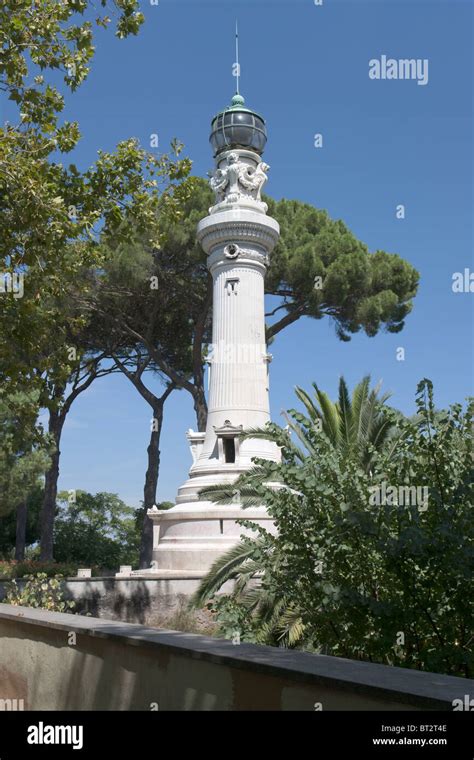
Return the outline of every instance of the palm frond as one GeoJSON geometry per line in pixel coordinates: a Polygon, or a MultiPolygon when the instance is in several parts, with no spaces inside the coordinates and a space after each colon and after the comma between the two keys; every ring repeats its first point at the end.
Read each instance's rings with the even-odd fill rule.
{"type": "Polygon", "coordinates": [[[208,573],[202,580],[197,590],[190,601],[190,607],[194,608],[201,607],[208,602],[221,587],[229,580],[235,578],[238,573],[244,570],[244,566],[247,560],[251,558],[254,553],[261,549],[264,544],[263,539],[258,537],[250,541],[241,541],[226,552],[213,563],[208,573]]]}
{"type": "Polygon", "coordinates": [[[356,441],[360,439],[362,433],[361,428],[361,424],[362,410],[368,396],[370,384],[370,375],[367,375],[355,386],[352,397],[352,405],[353,417],[355,428],[355,435],[356,441]]]}
{"type": "Polygon", "coordinates": [[[313,400],[310,396],[305,390],[300,387],[296,386],[295,393],[298,398],[304,405],[308,413],[310,420],[313,422],[321,417],[320,413],[313,400]]]}
{"type": "Polygon", "coordinates": [[[341,375],[339,383],[338,401],[339,417],[339,426],[341,438],[345,443],[348,448],[353,440],[353,416],[350,398],[346,380],[341,375]]]}
{"type": "MultiPolygon", "coordinates": [[[[301,442],[309,453],[313,454],[315,453],[314,448],[311,442],[307,436],[304,428],[293,420],[287,415],[285,414],[285,418],[287,421],[290,428],[301,442]]],[[[291,450],[297,452],[297,456],[302,460],[306,459],[306,456],[299,448],[295,447],[291,450]]]]}
{"type": "Polygon", "coordinates": [[[319,389],[317,385],[313,383],[317,399],[320,405],[323,430],[334,446],[338,445],[340,436],[339,413],[337,407],[329,398],[327,394],[319,389]]]}
{"type": "Polygon", "coordinates": [[[305,626],[302,620],[300,611],[296,605],[292,604],[288,604],[284,608],[279,618],[277,627],[279,632],[279,638],[283,645],[292,648],[302,643],[304,636],[305,626]]]}

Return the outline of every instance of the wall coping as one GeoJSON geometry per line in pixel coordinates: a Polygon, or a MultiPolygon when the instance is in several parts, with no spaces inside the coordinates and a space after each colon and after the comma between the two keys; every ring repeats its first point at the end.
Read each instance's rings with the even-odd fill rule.
{"type": "Polygon", "coordinates": [[[231,641],[187,633],[150,628],[145,626],[65,613],[48,612],[44,610],[0,604],[0,620],[81,634],[118,641],[130,646],[142,646],[152,649],[164,648],[171,653],[236,668],[301,682],[365,694],[371,697],[407,704],[423,709],[452,709],[452,701],[470,693],[474,695],[474,680],[322,655],[251,644],[234,645],[231,641]]]}
{"type": "MultiPolygon", "coordinates": [[[[138,571],[133,571],[134,575],[129,575],[117,576],[116,574],[85,577],[71,576],[64,576],[61,580],[68,583],[73,582],[110,581],[142,581],[177,580],[200,580],[206,575],[206,571],[202,571],[198,570],[194,571],[187,570],[183,571],[175,570],[161,570],[151,571],[147,570],[142,573],[138,571]]],[[[15,577],[0,576],[0,583],[5,583],[14,580],[18,582],[25,581],[25,576],[15,577]]]]}

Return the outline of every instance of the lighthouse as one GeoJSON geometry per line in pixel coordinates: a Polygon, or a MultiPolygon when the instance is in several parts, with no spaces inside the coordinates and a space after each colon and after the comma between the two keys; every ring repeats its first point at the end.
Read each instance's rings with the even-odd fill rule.
{"type": "Polygon", "coordinates": [[[281,452],[273,442],[262,439],[241,439],[241,433],[247,429],[264,427],[270,420],[269,401],[269,368],[271,357],[265,348],[264,281],[270,255],[279,238],[279,225],[267,212],[261,193],[268,176],[269,166],[261,159],[268,138],[263,117],[247,107],[238,90],[228,106],[212,119],[210,140],[216,165],[209,181],[215,195],[215,203],[197,226],[197,237],[207,256],[207,265],[213,280],[212,344],[208,354],[208,418],[205,432],[187,431],[193,461],[187,479],[179,489],[174,507],[169,510],[152,509],[147,512],[154,524],[153,571],[206,572],[217,557],[236,544],[245,531],[236,521],[241,517],[271,528],[271,521],[264,506],[242,510],[237,490],[230,505],[217,505],[200,497],[200,490],[214,484],[231,484],[243,473],[253,466],[252,460],[256,457],[279,461],[281,452]]]}

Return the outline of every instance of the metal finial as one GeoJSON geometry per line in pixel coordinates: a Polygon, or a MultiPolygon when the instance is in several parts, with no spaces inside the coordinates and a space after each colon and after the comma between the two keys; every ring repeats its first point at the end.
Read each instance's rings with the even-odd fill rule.
{"type": "Polygon", "coordinates": [[[239,89],[240,69],[239,58],[239,42],[238,27],[238,23],[236,19],[235,32],[235,38],[236,60],[236,81],[237,79],[236,88],[236,94],[238,95],[240,94],[239,89]]]}

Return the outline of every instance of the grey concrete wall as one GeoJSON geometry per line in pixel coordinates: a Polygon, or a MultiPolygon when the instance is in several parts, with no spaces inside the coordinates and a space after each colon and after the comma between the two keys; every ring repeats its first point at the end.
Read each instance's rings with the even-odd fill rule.
{"type": "Polygon", "coordinates": [[[474,691],[474,682],[463,679],[323,656],[253,645],[234,645],[228,641],[190,634],[149,629],[143,626],[96,619],[90,617],[54,613],[0,604],[0,699],[23,699],[27,710],[151,710],[251,710],[313,710],[321,706],[323,710],[387,710],[452,709],[452,701],[474,691]]]}
{"type": "MultiPolygon", "coordinates": [[[[179,607],[183,607],[198,588],[202,575],[184,577],[154,578],[149,579],[133,578],[100,577],[87,579],[69,578],[65,580],[65,597],[74,600],[77,605],[75,611],[96,617],[150,625],[167,625],[167,621],[174,615],[179,607]]],[[[0,579],[0,602],[4,599],[6,581],[0,579]]],[[[205,612],[200,615],[197,611],[196,616],[197,622],[206,625],[205,612]]],[[[20,587],[25,582],[18,578],[17,582],[20,587]]]]}

